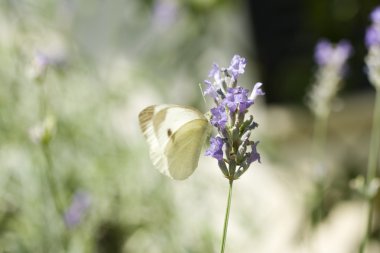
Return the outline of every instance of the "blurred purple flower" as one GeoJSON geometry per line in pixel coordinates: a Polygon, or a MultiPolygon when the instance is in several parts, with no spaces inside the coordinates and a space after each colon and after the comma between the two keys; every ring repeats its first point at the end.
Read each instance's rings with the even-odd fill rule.
{"type": "Polygon", "coordinates": [[[372,46],[380,46],[380,6],[378,6],[371,12],[370,16],[371,22],[372,20],[372,25],[367,28],[365,36],[365,41],[366,45],[368,48],[372,46]]]}
{"type": "Polygon", "coordinates": [[[50,63],[51,65],[51,61],[49,57],[47,56],[49,55],[44,54],[41,52],[37,52],[34,59],[36,65],[40,66],[41,68],[43,67],[47,67],[50,63]]]}
{"type": "Polygon", "coordinates": [[[380,87],[380,48],[380,5],[374,9],[370,15],[372,22],[371,26],[367,28],[365,39],[366,45],[368,49],[368,53],[365,59],[367,70],[367,74],[370,81],[377,89],[380,87]]]}
{"type": "Polygon", "coordinates": [[[31,79],[37,80],[41,80],[45,77],[47,70],[49,66],[52,62],[48,56],[48,55],[45,54],[38,51],[39,52],[36,52],[33,58],[33,61],[29,69],[28,70],[28,74],[31,79]]]}
{"type": "Polygon", "coordinates": [[[353,49],[350,43],[346,40],[341,40],[336,46],[335,48],[337,61],[335,62],[339,63],[338,62],[342,64],[350,57],[353,51],[353,49]]]}
{"type": "Polygon", "coordinates": [[[223,160],[223,150],[222,150],[224,143],[223,139],[220,137],[211,137],[210,140],[210,147],[206,150],[205,155],[207,156],[211,156],[217,159],[218,161],[223,160]]]}
{"type": "Polygon", "coordinates": [[[380,24],[380,6],[378,6],[371,12],[370,17],[371,21],[374,23],[380,24]]]}
{"type": "Polygon", "coordinates": [[[351,55],[352,51],[352,47],[349,42],[348,42],[344,40],[341,41],[337,44],[335,46],[327,40],[323,39],[318,42],[315,48],[315,52],[314,57],[317,64],[321,66],[329,64],[331,64],[339,66],[339,65],[343,65],[350,55],[351,55]]]}
{"type": "Polygon", "coordinates": [[[331,43],[326,40],[320,40],[317,44],[315,48],[315,52],[314,57],[318,65],[325,65],[329,60],[333,50],[331,43]]]}
{"type": "Polygon", "coordinates": [[[53,52],[47,53],[45,52],[37,51],[33,57],[33,59],[32,63],[27,70],[27,74],[30,78],[38,81],[42,81],[44,78],[47,72],[48,68],[61,69],[63,69],[67,64],[67,57],[65,53],[63,51],[59,52],[53,52]]]}
{"type": "Polygon", "coordinates": [[[72,228],[79,224],[82,220],[83,216],[85,215],[89,208],[91,204],[91,202],[90,197],[88,193],[81,191],[77,191],[74,196],[71,204],[64,214],[64,221],[66,225],[68,228],[72,228]]]}
{"type": "Polygon", "coordinates": [[[376,45],[380,45],[380,28],[375,26],[370,26],[367,30],[365,36],[365,42],[367,47],[375,46],[376,45]]]}
{"type": "Polygon", "coordinates": [[[178,6],[174,1],[157,0],[154,5],[153,10],[153,20],[155,25],[157,25],[162,28],[163,27],[168,27],[175,23],[176,18],[177,20],[179,10],[178,6]]]}
{"type": "Polygon", "coordinates": [[[231,63],[228,69],[228,70],[236,81],[239,75],[244,73],[244,70],[247,62],[246,59],[238,55],[234,55],[231,61],[231,63]]]}

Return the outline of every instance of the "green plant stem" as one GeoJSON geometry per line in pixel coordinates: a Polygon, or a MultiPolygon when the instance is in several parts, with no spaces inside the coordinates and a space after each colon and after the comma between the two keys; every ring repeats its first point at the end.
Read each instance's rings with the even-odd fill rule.
{"type": "Polygon", "coordinates": [[[326,141],[327,131],[327,127],[329,112],[325,113],[320,115],[316,115],[314,126],[313,141],[313,166],[314,166],[313,170],[315,174],[315,188],[318,202],[316,208],[316,212],[317,212],[315,217],[313,217],[313,221],[316,225],[322,220],[323,216],[324,191],[324,187],[325,179],[324,181],[325,167],[324,161],[326,141]]]}
{"type": "Polygon", "coordinates": [[[61,214],[63,209],[63,205],[61,199],[60,193],[57,186],[57,181],[55,176],[53,163],[50,150],[49,144],[42,144],[42,149],[46,162],[46,167],[47,165],[46,171],[46,175],[47,179],[48,187],[50,190],[52,200],[55,206],[56,210],[58,214],[61,214]]]}
{"type": "Polygon", "coordinates": [[[314,127],[313,144],[313,148],[314,156],[315,162],[314,160],[315,165],[320,164],[322,163],[324,155],[324,149],[326,142],[327,129],[327,125],[329,114],[330,113],[326,113],[326,114],[316,116],[314,127]]]}
{"type": "Polygon", "coordinates": [[[39,100],[39,112],[40,116],[42,119],[46,116],[48,107],[48,98],[46,88],[44,84],[38,84],[42,87],[40,87],[39,100]]]}
{"type": "MultiPolygon", "coordinates": [[[[378,90],[376,94],[375,105],[373,117],[373,125],[371,135],[369,155],[368,162],[366,183],[367,189],[372,181],[376,176],[376,172],[378,157],[380,150],[380,91],[378,90]]],[[[366,227],[365,231],[365,235],[362,242],[359,253],[365,253],[365,248],[371,232],[372,221],[374,208],[374,198],[369,196],[368,201],[368,214],[366,227]]]]}
{"type": "Polygon", "coordinates": [[[230,180],[229,183],[229,190],[227,204],[225,216],[224,225],[222,241],[221,249],[221,253],[224,253],[225,247],[226,238],[227,234],[228,223],[230,210],[231,201],[232,193],[233,180],[230,180]]]}

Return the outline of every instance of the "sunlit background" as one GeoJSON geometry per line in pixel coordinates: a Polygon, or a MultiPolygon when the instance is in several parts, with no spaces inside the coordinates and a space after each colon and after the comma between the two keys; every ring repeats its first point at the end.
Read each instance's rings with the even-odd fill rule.
{"type": "MultiPolygon", "coordinates": [[[[149,158],[148,147],[138,127],[138,112],[152,104],[168,103],[193,106],[205,113],[212,105],[204,100],[199,85],[207,77],[213,63],[228,67],[233,54],[240,54],[248,59],[245,73],[239,80],[240,85],[251,89],[256,82],[263,82],[266,95],[258,99],[251,112],[260,126],[253,138],[260,141],[261,164],[256,163],[235,183],[225,252],[254,253],[353,253],[358,251],[365,232],[367,217],[366,199],[354,189],[360,175],[366,174],[375,92],[367,78],[364,60],[367,51],[364,41],[365,29],[370,23],[369,14],[378,1],[342,0],[285,1],[171,0],[125,0],[103,1],[77,0],[1,0],[0,8],[0,253],[14,252],[185,253],[219,252],[220,247],[228,186],[214,159],[202,156],[194,174],[187,181],[173,181],[155,170],[149,158]],[[327,127],[322,169],[316,167],[312,148],[315,117],[308,107],[308,93],[316,79],[317,65],[314,61],[314,47],[321,38],[337,42],[343,39],[350,41],[353,52],[344,71],[344,79],[338,97],[333,101],[327,127]]],[[[380,204],[378,200],[366,253],[380,252],[380,204]]]]}

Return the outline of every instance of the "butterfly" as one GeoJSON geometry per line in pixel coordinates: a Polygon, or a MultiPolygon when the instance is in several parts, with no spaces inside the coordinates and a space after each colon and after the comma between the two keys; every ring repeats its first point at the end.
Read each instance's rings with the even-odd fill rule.
{"type": "Polygon", "coordinates": [[[201,151],[210,130],[210,126],[208,121],[204,115],[196,109],[186,106],[163,104],[165,105],[152,105],[142,110],[139,115],[139,122],[141,130],[149,146],[150,157],[156,169],[173,179],[179,180],[183,180],[189,177],[197,167],[201,151]]]}

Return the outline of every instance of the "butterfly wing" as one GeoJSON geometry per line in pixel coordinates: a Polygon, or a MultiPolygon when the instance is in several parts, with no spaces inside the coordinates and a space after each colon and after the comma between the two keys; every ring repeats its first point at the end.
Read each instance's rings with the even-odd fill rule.
{"type": "Polygon", "coordinates": [[[208,123],[207,120],[201,119],[197,119],[189,122],[185,124],[177,131],[173,134],[165,148],[165,154],[167,158],[168,165],[168,169],[171,176],[175,179],[181,180],[185,179],[191,175],[197,167],[201,151],[202,148],[207,136],[208,123]]]}
{"type": "Polygon", "coordinates": [[[155,167],[162,173],[174,179],[182,180],[191,175],[197,166],[202,146],[207,136],[209,129],[208,121],[200,112],[190,107],[174,105],[159,105],[155,106],[149,106],[142,111],[139,116],[140,127],[149,145],[151,159],[155,167]]]}

